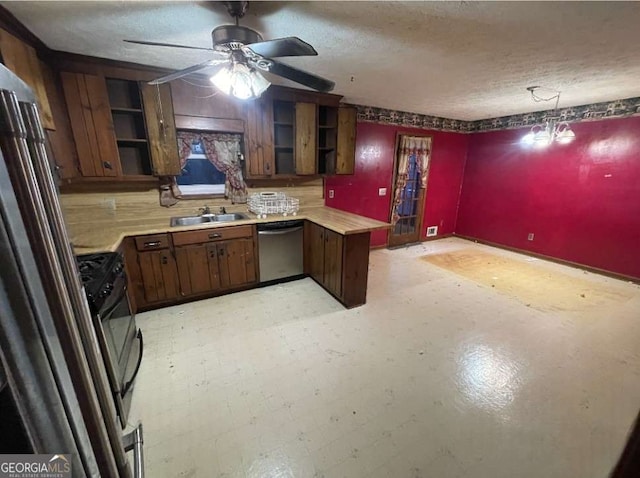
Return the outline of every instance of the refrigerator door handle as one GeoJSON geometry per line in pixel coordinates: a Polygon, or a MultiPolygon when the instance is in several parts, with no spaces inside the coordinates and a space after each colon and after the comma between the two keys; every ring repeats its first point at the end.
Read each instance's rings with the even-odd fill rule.
{"type": "Polygon", "coordinates": [[[143,444],[143,430],[142,423],[139,423],[135,429],[123,437],[123,445],[126,452],[133,450],[134,454],[134,464],[133,468],[134,472],[134,478],[144,478],[144,467],[143,444]]]}

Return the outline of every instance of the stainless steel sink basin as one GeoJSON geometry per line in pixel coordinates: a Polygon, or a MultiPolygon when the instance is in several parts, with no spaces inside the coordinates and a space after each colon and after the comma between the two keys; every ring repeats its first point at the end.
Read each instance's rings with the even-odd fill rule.
{"type": "Polygon", "coordinates": [[[171,218],[170,223],[170,227],[182,226],[186,226],[202,224],[213,222],[230,222],[238,220],[248,219],[247,215],[240,213],[227,213],[223,214],[206,214],[197,216],[175,217],[171,218]]]}
{"type": "Polygon", "coordinates": [[[249,218],[246,215],[241,213],[224,213],[226,214],[221,214],[205,215],[205,217],[209,217],[209,221],[213,222],[219,221],[222,222],[240,220],[249,218]]]}

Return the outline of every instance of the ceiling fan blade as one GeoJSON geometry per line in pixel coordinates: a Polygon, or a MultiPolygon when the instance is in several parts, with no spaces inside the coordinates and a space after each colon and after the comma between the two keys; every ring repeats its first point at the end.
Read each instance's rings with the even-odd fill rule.
{"type": "Polygon", "coordinates": [[[292,56],[316,56],[318,53],[311,45],[296,37],[286,37],[277,39],[249,44],[245,45],[255,53],[264,57],[270,58],[292,56]]]}
{"type": "Polygon", "coordinates": [[[224,64],[228,63],[229,59],[214,59],[183,69],[153,80],[148,82],[148,84],[153,85],[157,85],[169,82],[176,79],[192,74],[212,66],[221,66],[224,64]]]}
{"type": "Polygon", "coordinates": [[[323,92],[328,92],[334,89],[335,83],[331,81],[313,74],[306,72],[274,60],[269,60],[271,64],[268,68],[262,68],[271,73],[280,76],[318,91],[323,92]]]}
{"type": "Polygon", "coordinates": [[[122,40],[128,43],[145,45],[156,46],[172,47],[179,48],[199,50],[212,51],[214,50],[211,48],[197,47],[182,45],[165,43],[151,42],[147,41],[127,40],[122,40]]]}

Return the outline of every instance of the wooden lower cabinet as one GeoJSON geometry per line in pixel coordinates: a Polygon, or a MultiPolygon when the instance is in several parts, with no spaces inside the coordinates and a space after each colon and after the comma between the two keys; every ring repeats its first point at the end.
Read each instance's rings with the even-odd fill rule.
{"type": "Polygon", "coordinates": [[[366,299],[370,238],[370,232],[347,235],[340,234],[306,220],[304,231],[304,272],[310,276],[347,307],[354,307],[365,304],[366,299]]]}
{"type": "MultiPolygon", "coordinates": [[[[121,249],[124,254],[126,267],[133,296],[131,301],[136,311],[168,305],[191,299],[217,295],[258,285],[259,279],[257,237],[255,226],[237,226],[133,237],[126,238],[121,249]]],[[[344,235],[305,220],[304,229],[304,273],[310,276],[348,308],[364,305],[366,299],[370,238],[370,232],[344,235]]]]}
{"type": "Polygon", "coordinates": [[[224,241],[217,244],[216,248],[218,252],[218,264],[220,272],[220,282],[222,288],[231,288],[253,283],[257,281],[255,246],[253,239],[239,239],[231,241],[224,241]]]}
{"type": "Polygon", "coordinates": [[[325,228],[314,223],[306,221],[304,225],[304,236],[303,240],[304,244],[303,250],[304,264],[304,273],[309,275],[317,282],[322,284],[324,281],[324,269],[325,265],[324,254],[324,235],[325,228]]]}
{"type": "Polygon", "coordinates": [[[201,244],[178,247],[175,248],[177,267],[181,293],[182,296],[197,295],[221,288],[220,273],[218,265],[218,254],[216,244],[201,244]]]}
{"type": "Polygon", "coordinates": [[[326,228],[324,233],[325,239],[324,264],[324,285],[331,293],[338,297],[342,297],[342,286],[343,236],[326,228]]]}
{"type": "Polygon", "coordinates": [[[125,261],[136,310],[169,305],[193,298],[202,298],[244,288],[257,283],[259,275],[257,267],[257,244],[254,226],[239,226],[209,230],[197,230],[177,233],[130,237],[126,238],[121,249],[125,256],[125,261]],[[153,247],[160,250],[147,250],[153,247]]]}
{"type": "Polygon", "coordinates": [[[177,275],[176,262],[170,250],[166,250],[143,252],[138,252],[138,261],[141,281],[144,293],[144,301],[148,303],[161,302],[177,299],[180,295],[177,275]]]}

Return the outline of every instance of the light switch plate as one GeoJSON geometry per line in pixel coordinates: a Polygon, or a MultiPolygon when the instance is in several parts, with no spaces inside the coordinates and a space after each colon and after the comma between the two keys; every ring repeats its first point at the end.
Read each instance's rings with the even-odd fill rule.
{"type": "Polygon", "coordinates": [[[378,191],[379,196],[386,196],[387,192],[387,188],[379,188],[378,191]]]}
{"type": "Polygon", "coordinates": [[[332,189],[330,189],[329,192],[329,198],[334,198],[335,194],[335,191],[332,189]]]}

